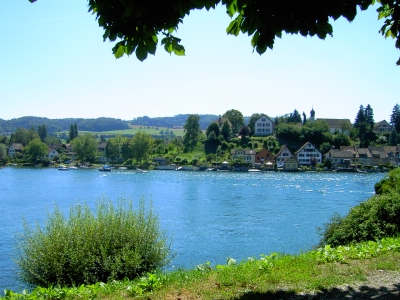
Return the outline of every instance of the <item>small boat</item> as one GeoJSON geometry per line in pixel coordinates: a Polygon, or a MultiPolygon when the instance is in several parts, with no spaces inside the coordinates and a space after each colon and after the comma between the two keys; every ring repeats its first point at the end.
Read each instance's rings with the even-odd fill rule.
{"type": "Polygon", "coordinates": [[[261,170],[253,168],[251,169],[249,169],[248,172],[261,172],[261,170]]]}
{"type": "Polygon", "coordinates": [[[117,169],[122,170],[127,170],[127,167],[120,167],[117,169]]]}
{"type": "Polygon", "coordinates": [[[59,167],[58,165],[58,170],[67,171],[69,171],[69,167],[68,167],[64,165],[60,165],[59,167]]]}
{"type": "Polygon", "coordinates": [[[111,171],[111,166],[105,165],[97,169],[100,171],[104,171],[109,172],[111,171]]]}
{"type": "Polygon", "coordinates": [[[215,171],[218,169],[214,168],[208,168],[204,171],[210,172],[208,171],[215,171]]]}
{"type": "Polygon", "coordinates": [[[174,170],[179,171],[183,169],[183,167],[178,167],[174,170]]]}
{"type": "Polygon", "coordinates": [[[76,170],[79,169],[75,166],[69,166],[68,168],[71,170],[76,170]]]}
{"type": "Polygon", "coordinates": [[[137,168],[136,171],[138,173],[147,173],[148,171],[137,168]]]}

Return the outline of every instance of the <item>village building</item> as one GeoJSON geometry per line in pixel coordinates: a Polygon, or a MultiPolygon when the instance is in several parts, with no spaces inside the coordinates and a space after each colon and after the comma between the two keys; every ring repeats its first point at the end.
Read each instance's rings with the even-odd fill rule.
{"type": "Polygon", "coordinates": [[[24,147],[23,146],[21,143],[14,143],[9,147],[8,151],[8,155],[11,159],[13,157],[18,153],[22,153],[24,147]]]}
{"type": "Polygon", "coordinates": [[[233,161],[237,160],[241,160],[242,162],[247,163],[253,165],[255,164],[256,151],[253,149],[233,149],[231,152],[231,156],[233,161]]]}
{"type": "Polygon", "coordinates": [[[258,163],[262,165],[268,163],[273,164],[275,161],[275,155],[272,154],[268,149],[264,148],[262,150],[256,153],[255,161],[256,165],[258,163]]]}
{"type": "Polygon", "coordinates": [[[254,132],[253,135],[256,136],[268,136],[273,134],[273,123],[271,119],[267,116],[266,115],[262,115],[259,119],[256,120],[254,128],[254,132]]]}
{"type": "Polygon", "coordinates": [[[284,166],[285,165],[285,161],[289,158],[294,156],[293,155],[290,151],[286,145],[284,145],[279,151],[276,155],[276,156],[275,160],[278,167],[279,168],[284,166]]]}
{"type": "Polygon", "coordinates": [[[298,171],[298,169],[299,165],[297,160],[293,157],[286,159],[285,162],[283,169],[284,171],[291,172],[298,171]]]}
{"type": "Polygon", "coordinates": [[[295,152],[295,159],[296,157],[299,164],[300,165],[314,165],[320,163],[322,163],[322,155],[320,151],[312,144],[310,142],[306,142],[299,150],[295,152]]]}
{"type": "Polygon", "coordinates": [[[386,133],[390,133],[392,130],[392,126],[385,120],[383,120],[374,124],[374,127],[372,131],[377,134],[386,133]]]}
{"type": "Polygon", "coordinates": [[[327,122],[331,134],[333,134],[336,132],[347,134],[349,134],[349,131],[347,130],[344,131],[343,128],[343,123],[346,123],[351,124],[351,121],[348,119],[338,119],[322,118],[318,118],[318,120],[322,120],[326,122],[327,122]]]}

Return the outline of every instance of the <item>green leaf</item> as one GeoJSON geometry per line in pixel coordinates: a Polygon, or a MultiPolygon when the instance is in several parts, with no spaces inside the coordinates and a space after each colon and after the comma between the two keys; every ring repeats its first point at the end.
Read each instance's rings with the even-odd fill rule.
{"type": "Polygon", "coordinates": [[[137,44],[131,41],[128,41],[126,44],[125,48],[125,52],[127,55],[131,55],[134,52],[137,45],[137,44]]]}
{"type": "Polygon", "coordinates": [[[147,52],[153,55],[155,55],[156,50],[157,46],[157,44],[153,42],[153,40],[149,41],[147,41],[146,44],[147,52]]]}
{"type": "Polygon", "coordinates": [[[242,18],[242,17],[240,14],[235,20],[231,21],[231,22],[226,30],[227,34],[231,34],[237,36],[240,32],[240,25],[242,18]]]}
{"type": "Polygon", "coordinates": [[[251,40],[251,44],[254,49],[257,46],[260,35],[259,31],[256,31],[256,32],[253,36],[251,40]]]}
{"type": "Polygon", "coordinates": [[[125,52],[125,46],[123,42],[120,42],[118,43],[114,46],[112,50],[113,50],[114,55],[117,59],[123,56],[125,52]]]}
{"type": "Polygon", "coordinates": [[[230,17],[233,17],[234,15],[237,11],[237,5],[236,1],[232,1],[227,7],[227,12],[230,17]]]}
{"type": "Polygon", "coordinates": [[[140,42],[140,43],[136,49],[136,56],[140,61],[144,61],[147,57],[147,49],[143,42],[140,42]]]}
{"type": "Polygon", "coordinates": [[[185,56],[185,50],[183,46],[181,45],[175,45],[173,52],[174,50],[174,54],[176,54],[178,56],[185,56]]]}

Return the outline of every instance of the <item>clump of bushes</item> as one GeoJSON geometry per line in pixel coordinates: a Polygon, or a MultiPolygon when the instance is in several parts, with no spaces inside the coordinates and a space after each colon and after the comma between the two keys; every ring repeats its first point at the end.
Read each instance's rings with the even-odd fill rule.
{"type": "Polygon", "coordinates": [[[330,222],[324,225],[324,228],[320,229],[321,240],[319,246],[330,245],[334,247],[341,245],[345,245],[354,242],[361,242],[380,239],[387,237],[399,236],[400,232],[400,169],[396,169],[378,183],[375,186],[376,195],[363,202],[351,209],[347,216],[341,218],[337,213],[333,216],[330,222]]]}
{"type": "Polygon", "coordinates": [[[134,209],[132,202],[121,198],[115,207],[111,200],[103,199],[96,204],[96,212],[92,213],[88,205],[79,203],[71,206],[67,219],[57,206],[52,214],[48,212],[45,225],[42,229],[37,223],[33,229],[25,221],[23,232],[17,241],[17,251],[15,257],[15,261],[19,269],[18,274],[21,280],[30,286],[75,286],[113,280],[133,279],[145,273],[160,269],[170,262],[171,258],[170,245],[164,231],[160,229],[159,220],[151,205],[146,208],[143,198],[140,202],[138,209],[134,209]]]}

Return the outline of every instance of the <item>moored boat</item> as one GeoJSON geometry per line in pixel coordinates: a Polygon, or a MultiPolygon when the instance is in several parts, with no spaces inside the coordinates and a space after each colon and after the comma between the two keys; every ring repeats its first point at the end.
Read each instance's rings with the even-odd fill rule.
{"type": "Polygon", "coordinates": [[[107,172],[111,171],[111,166],[105,165],[97,169],[100,171],[105,171],[107,172]]]}

